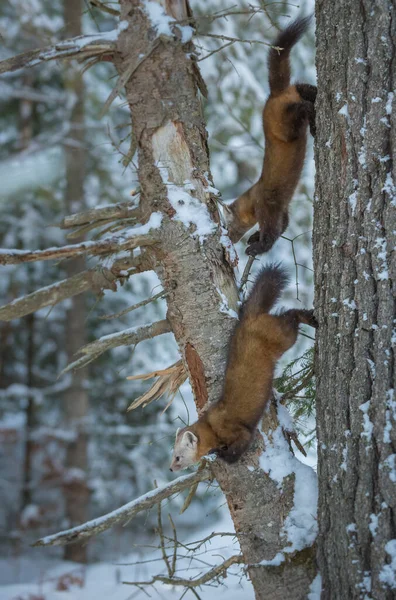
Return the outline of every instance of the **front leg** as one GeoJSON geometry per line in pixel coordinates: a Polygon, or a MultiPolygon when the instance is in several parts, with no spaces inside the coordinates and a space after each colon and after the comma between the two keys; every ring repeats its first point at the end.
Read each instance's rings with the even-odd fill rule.
{"type": "Polygon", "coordinates": [[[283,212],[281,217],[276,220],[272,220],[272,226],[263,228],[261,225],[260,231],[255,232],[248,240],[248,246],[245,253],[253,257],[269,251],[280,236],[283,234],[287,227],[289,222],[288,214],[287,210],[283,212]]]}
{"type": "Polygon", "coordinates": [[[232,443],[217,450],[217,455],[226,462],[230,464],[237,462],[250,446],[252,439],[252,433],[248,430],[243,430],[238,434],[238,438],[232,443]]]}

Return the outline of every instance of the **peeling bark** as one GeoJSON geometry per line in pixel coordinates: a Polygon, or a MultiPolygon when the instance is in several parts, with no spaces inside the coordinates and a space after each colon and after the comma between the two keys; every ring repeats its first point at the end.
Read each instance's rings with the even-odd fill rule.
{"type": "Polygon", "coordinates": [[[386,544],[395,537],[396,482],[394,466],[396,441],[394,387],[395,367],[393,322],[395,315],[395,296],[396,266],[394,254],[396,222],[395,205],[395,67],[396,22],[394,2],[364,0],[360,2],[320,1],[316,2],[318,86],[316,156],[317,174],[314,219],[315,305],[320,325],[317,338],[317,411],[319,498],[319,566],[323,581],[322,598],[326,600],[369,598],[388,600],[395,597],[395,590],[385,581],[387,572],[392,570],[386,544]]]}

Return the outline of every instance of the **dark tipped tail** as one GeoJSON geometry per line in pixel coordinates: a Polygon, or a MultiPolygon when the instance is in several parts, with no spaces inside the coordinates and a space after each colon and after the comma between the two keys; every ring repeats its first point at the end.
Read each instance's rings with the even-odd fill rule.
{"type": "Polygon", "coordinates": [[[290,65],[289,58],[291,49],[303,35],[307,29],[313,15],[307,17],[297,19],[288,26],[282,33],[281,31],[272,45],[283,49],[279,51],[271,47],[269,54],[269,81],[270,91],[272,95],[277,95],[286,89],[290,84],[290,65]]]}
{"type": "Polygon", "coordinates": [[[282,292],[288,283],[289,278],[285,269],[279,264],[271,264],[264,267],[259,273],[246,301],[243,304],[241,312],[241,318],[248,316],[258,315],[262,313],[268,313],[278,300],[282,292]]]}

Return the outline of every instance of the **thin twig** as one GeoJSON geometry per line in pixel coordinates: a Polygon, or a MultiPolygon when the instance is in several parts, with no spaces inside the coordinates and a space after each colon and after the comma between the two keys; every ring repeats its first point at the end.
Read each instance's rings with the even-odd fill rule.
{"type": "Polygon", "coordinates": [[[159,487],[130,502],[110,513],[98,518],[94,519],[76,527],[42,538],[36,541],[32,546],[42,546],[65,545],[72,542],[76,542],[102,532],[114,526],[116,523],[132,519],[137,514],[142,511],[150,508],[159,502],[189,487],[197,481],[203,481],[211,476],[211,472],[208,470],[196,472],[182,476],[169,483],[159,487]]]}
{"type": "Polygon", "coordinates": [[[252,266],[255,259],[255,258],[256,257],[250,256],[246,264],[241,280],[239,290],[239,292],[242,292],[245,285],[246,285],[250,272],[252,266]]]}
{"type": "Polygon", "coordinates": [[[108,320],[112,319],[119,318],[130,312],[148,304],[158,299],[166,296],[167,292],[164,290],[157,294],[138,303],[118,313],[110,315],[104,315],[99,318],[103,320],[108,320]]]}
{"type": "Polygon", "coordinates": [[[160,575],[154,576],[151,581],[135,582],[123,581],[124,584],[131,585],[152,585],[157,582],[161,582],[169,585],[186,587],[191,588],[199,587],[213,580],[216,580],[223,575],[226,570],[231,566],[235,564],[245,564],[245,561],[242,555],[234,555],[225,560],[224,562],[208,571],[200,577],[195,579],[186,579],[174,577],[172,578],[160,575]]]}

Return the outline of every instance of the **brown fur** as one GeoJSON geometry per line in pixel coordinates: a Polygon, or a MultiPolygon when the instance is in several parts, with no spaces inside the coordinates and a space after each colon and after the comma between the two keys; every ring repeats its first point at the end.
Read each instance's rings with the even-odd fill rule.
{"type": "Polygon", "coordinates": [[[268,314],[287,282],[287,278],[282,268],[273,264],[263,269],[257,279],[247,300],[242,308],[239,322],[236,327],[231,340],[223,394],[221,400],[210,407],[193,425],[181,430],[180,437],[186,429],[192,432],[198,437],[197,460],[212,451],[216,451],[220,457],[229,462],[235,462],[248,448],[271,395],[274,370],[277,362],[284,352],[295,343],[300,322],[316,326],[316,321],[311,310],[292,309],[277,315],[268,314]]]}
{"type": "Polygon", "coordinates": [[[288,226],[288,208],[302,171],[306,148],[307,126],[310,125],[312,135],[315,135],[315,121],[314,104],[316,96],[316,87],[306,84],[290,85],[290,68],[289,57],[291,49],[307,29],[310,18],[297,20],[281,32],[273,45],[284,49],[278,53],[273,47],[269,54],[269,73],[270,95],[263,109],[263,126],[265,138],[265,152],[262,172],[259,180],[233,203],[227,207],[231,214],[229,221],[229,231],[232,241],[236,242],[251,228],[258,222],[261,230],[251,236],[246,253],[252,256],[268,251],[288,226]]]}

